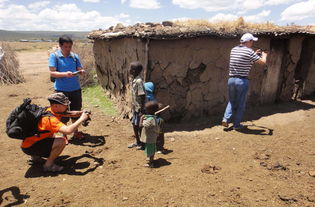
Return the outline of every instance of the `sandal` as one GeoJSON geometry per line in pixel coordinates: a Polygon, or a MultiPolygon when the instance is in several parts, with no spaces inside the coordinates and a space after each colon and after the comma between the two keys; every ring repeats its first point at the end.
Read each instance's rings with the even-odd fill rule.
{"type": "Polygon", "coordinates": [[[47,166],[43,166],[44,173],[45,172],[61,172],[64,168],[65,167],[61,166],[55,164],[51,164],[53,165],[46,167],[47,166]]]}
{"type": "Polygon", "coordinates": [[[74,140],[75,139],[81,140],[85,138],[85,134],[82,132],[75,132],[73,136],[74,140]]]}

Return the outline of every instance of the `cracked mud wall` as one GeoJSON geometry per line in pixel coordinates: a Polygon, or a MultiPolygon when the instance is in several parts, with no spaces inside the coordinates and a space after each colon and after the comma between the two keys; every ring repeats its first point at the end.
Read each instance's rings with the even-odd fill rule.
{"type": "MultiPolygon", "coordinates": [[[[228,69],[230,49],[240,43],[238,39],[233,39],[195,38],[197,39],[175,40],[154,40],[150,42],[149,51],[149,60],[150,60],[147,79],[156,83],[157,93],[157,99],[163,103],[171,105],[171,114],[173,119],[186,119],[219,113],[223,113],[228,99],[227,94],[228,69]]],[[[248,99],[248,105],[255,105],[274,102],[272,99],[264,97],[262,90],[266,84],[270,87],[275,89],[270,91],[272,95],[276,94],[278,87],[278,81],[268,82],[267,74],[269,73],[265,65],[254,64],[250,74],[251,79],[248,99]]],[[[255,46],[269,51],[270,39],[261,37],[259,42],[255,46]]],[[[280,67],[273,65],[269,66],[276,68],[280,73],[280,67]]],[[[280,62],[283,59],[281,55],[280,62]]]]}
{"type": "MultiPolygon", "coordinates": [[[[109,40],[96,40],[94,44],[94,50],[97,68],[97,73],[101,84],[118,106],[123,116],[129,115],[131,102],[128,70],[130,62],[138,59],[145,67],[143,75],[145,80],[154,82],[156,89],[156,96],[158,101],[166,105],[170,104],[169,117],[175,121],[197,117],[223,113],[227,102],[227,86],[230,49],[240,43],[238,38],[224,38],[198,37],[194,38],[173,40],[142,40],[134,38],[128,38],[109,40]]],[[[290,100],[293,94],[295,71],[299,61],[303,55],[302,48],[303,37],[280,38],[260,37],[255,46],[267,50],[269,54],[267,65],[254,64],[250,74],[250,87],[248,99],[248,107],[252,106],[290,100]]],[[[306,79],[305,85],[311,91],[315,81],[315,71],[314,64],[306,64],[304,59],[303,65],[309,68],[307,77],[314,77],[306,79]]],[[[314,49],[308,46],[307,52],[312,51],[312,55],[314,61],[314,49]]]]}
{"type": "Polygon", "coordinates": [[[194,117],[211,114],[221,111],[226,103],[227,80],[228,74],[229,54],[231,47],[235,46],[235,41],[231,40],[207,38],[198,38],[196,39],[168,40],[151,40],[149,47],[149,65],[147,79],[156,84],[156,96],[158,101],[171,106],[171,113],[172,119],[179,120],[183,118],[188,119],[194,117]]]}
{"type": "Polygon", "coordinates": [[[137,60],[143,63],[145,60],[145,45],[142,40],[131,38],[126,38],[109,41],[99,40],[95,40],[93,48],[95,58],[96,66],[96,71],[99,81],[101,85],[105,90],[108,96],[117,104],[120,115],[121,114],[124,116],[128,115],[129,110],[131,102],[131,97],[129,85],[129,64],[133,61],[137,60]]]}

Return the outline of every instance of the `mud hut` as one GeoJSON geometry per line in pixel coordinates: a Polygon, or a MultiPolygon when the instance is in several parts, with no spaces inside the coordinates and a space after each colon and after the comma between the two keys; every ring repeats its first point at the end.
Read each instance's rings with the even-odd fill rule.
{"type": "Polygon", "coordinates": [[[128,115],[130,103],[130,96],[128,71],[129,63],[136,60],[142,62],[144,66],[143,76],[145,81],[155,82],[157,99],[164,104],[168,104],[172,107],[169,112],[171,119],[176,120],[189,119],[193,117],[223,113],[227,100],[227,87],[229,56],[231,48],[238,44],[241,35],[246,32],[251,32],[260,39],[254,46],[266,50],[269,54],[267,65],[263,66],[257,64],[252,68],[250,76],[251,81],[248,99],[248,107],[253,106],[291,100],[294,93],[294,89],[297,82],[302,86],[302,95],[312,94],[315,90],[315,32],[301,27],[275,27],[271,29],[238,27],[228,32],[224,27],[214,28],[207,25],[182,25],[171,22],[164,22],[160,24],[148,23],[125,27],[119,24],[106,30],[92,31],[87,38],[94,39],[94,53],[98,78],[102,86],[119,106],[122,115],[128,115]]]}

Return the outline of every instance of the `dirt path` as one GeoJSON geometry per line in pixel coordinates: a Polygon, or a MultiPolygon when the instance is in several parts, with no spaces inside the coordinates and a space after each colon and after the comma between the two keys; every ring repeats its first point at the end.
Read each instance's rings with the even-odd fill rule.
{"type": "MultiPolygon", "coordinates": [[[[144,155],[142,151],[131,150],[126,147],[132,140],[132,133],[130,125],[126,120],[116,121],[93,109],[93,120],[88,128],[81,128],[92,137],[82,142],[73,142],[67,146],[59,162],[66,167],[65,172],[59,175],[43,173],[40,166],[32,166],[27,164],[28,157],[19,150],[20,141],[7,138],[3,123],[0,132],[0,158],[0,206],[11,206],[16,203],[25,206],[83,206],[179,206],[237,206],[260,207],[273,206],[279,207],[288,206],[315,206],[315,177],[309,176],[309,171],[315,170],[315,144],[314,133],[315,101],[308,100],[303,102],[269,106],[248,110],[245,119],[249,129],[243,132],[230,131],[226,132],[214,121],[205,120],[193,121],[189,124],[172,126],[171,132],[166,133],[166,146],[171,152],[165,155],[157,155],[157,168],[149,169],[143,167],[144,155]]],[[[4,123],[8,113],[26,97],[31,97],[34,102],[43,106],[47,104],[46,97],[52,90],[47,71],[47,52],[24,52],[19,54],[20,63],[26,78],[26,83],[13,86],[0,86],[0,122],[4,123]]],[[[214,120],[220,120],[217,116],[214,120]]]]}

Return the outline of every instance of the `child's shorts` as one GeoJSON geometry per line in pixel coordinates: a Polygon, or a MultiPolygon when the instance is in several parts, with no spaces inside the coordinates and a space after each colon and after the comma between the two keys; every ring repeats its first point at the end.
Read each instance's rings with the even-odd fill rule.
{"type": "Polygon", "coordinates": [[[152,143],[148,144],[150,143],[145,143],[145,149],[144,151],[146,156],[149,157],[154,155],[157,150],[156,149],[156,143],[152,143]]]}
{"type": "Polygon", "coordinates": [[[132,120],[131,121],[133,125],[138,126],[140,125],[140,112],[133,112],[132,120]]]}

